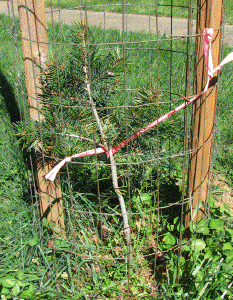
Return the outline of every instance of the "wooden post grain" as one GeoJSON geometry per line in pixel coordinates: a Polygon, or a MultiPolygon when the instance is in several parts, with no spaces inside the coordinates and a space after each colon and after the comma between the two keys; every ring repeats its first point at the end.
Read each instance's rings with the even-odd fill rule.
{"type": "MultiPolygon", "coordinates": [[[[39,100],[38,96],[41,92],[41,87],[40,80],[41,72],[46,66],[46,59],[48,50],[48,46],[46,22],[44,0],[18,0],[18,6],[22,44],[27,91],[29,106],[29,111],[31,119],[39,122],[43,120],[43,116],[40,111],[42,105],[39,100]]],[[[65,230],[63,209],[61,193],[61,188],[59,179],[54,183],[50,183],[46,182],[44,176],[51,170],[54,165],[53,160],[45,159],[43,148],[41,142],[38,146],[39,151],[36,152],[37,182],[37,186],[39,195],[41,216],[46,217],[48,222],[53,221],[55,226],[53,228],[54,233],[65,237],[65,230]]]]}
{"type": "MultiPolygon", "coordinates": [[[[188,186],[188,197],[190,197],[190,203],[187,205],[185,221],[185,227],[187,230],[191,217],[194,222],[202,218],[205,214],[205,210],[203,205],[200,205],[201,202],[206,203],[212,156],[213,138],[215,119],[216,106],[217,86],[215,83],[218,78],[213,78],[212,82],[214,85],[212,90],[205,94],[193,104],[191,134],[191,143],[190,148],[191,152],[189,165],[188,186]]],[[[205,28],[214,28],[213,49],[213,63],[215,68],[219,64],[221,33],[223,4],[223,0],[198,0],[197,9],[197,32],[195,66],[195,79],[194,81],[196,94],[200,93],[205,87],[207,79],[207,73],[204,61],[203,38],[203,32],[205,28]]]]}

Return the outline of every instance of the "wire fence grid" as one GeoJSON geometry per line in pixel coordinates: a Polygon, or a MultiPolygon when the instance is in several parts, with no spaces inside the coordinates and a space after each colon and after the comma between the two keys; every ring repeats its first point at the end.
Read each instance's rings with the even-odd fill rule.
{"type": "MultiPolygon", "coordinates": [[[[194,94],[194,77],[196,26],[196,2],[183,0],[181,5],[161,1],[138,3],[119,1],[109,3],[105,1],[80,3],[72,2],[69,8],[64,8],[63,1],[48,1],[46,11],[48,39],[46,43],[48,50],[46,59],[39,53],[40,61],[30,58],[32,64],[40,65],[40,77],[35,71],[31,75],[35,91],[37,119],[31,120],[28,108],[28,92],[25,81],[21,39],[15,0],[8,1],[9,25],[12,31],[12,51],[14,55],[17,86],[21,120],[17,128],[18,134],[26,148],[31,150],[26,154],[28,170],[30,197],[34,215],[33,220],[39,239],[39,253],[44,263],[44,282],[56,282],[56,292],[53,299],[66,299],[62,293],[67,293],[71,299],[153,299],[163,297],[162,285],[169,279],[168,261],[170,252],[179,253],[173,267],[178,266],[175,281],[179,283],[179,267],[183,258],[183,247],[191,242],[184,234],[184,222],[187,203],[192,203],[192,196],[187,194],[188,168],[189,158],[194,150],[190,148],[190,142],[192,110],[189,106],[131,141],[108,159],[105,153],[71,160],[60,171],[54,184],[46,180],[43,176],[65,157],[100,147],[109,150],[182,103],[194,94]],[[174,17],[180,10],[186,19],[181,20],[174,17]],[[167,17],[159,17],[159,11],[166,11],[167,17]],[[38,171],[44,167],[42,179],[38,177],[38,171]],[[46,209],[42,209],[42,201],[47,201],[46,209]],[[142,15],[134,13],[142,10],[142,15]],[[43,181],[41,189],[39,180],[43,181]]],[[[28,24],[29,40],[32,49],[36,42],[30,32],[31,28],[28,24]]],[[[19,1],[22,7],[29,6],[29,0],[19,1]]],[[[34,261],[35,269],[41,266],[34,261]]],[[[190,212],[193,217],[198,212],[190,212]]],[[[205,208],[208,212],[208,203],[205,208]]]]}

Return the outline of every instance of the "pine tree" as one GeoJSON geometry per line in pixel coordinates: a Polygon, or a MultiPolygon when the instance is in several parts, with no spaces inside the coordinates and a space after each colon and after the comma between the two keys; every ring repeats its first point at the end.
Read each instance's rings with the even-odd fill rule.
{"type": "MultiPolygon", "coordinates": [[[[80,151],[84,151],[94,147],[95,142],[97,146],[102,143],[101,138],[96,125],[93,121],[93,116],[86,89],[85,76],[85,56],[83,44],[83,40],[88,33],[85,25],[76,26],[76,29],[72,35],[74,45],[71,50],[68,65],[59,66],[55,60],[48,64],[41,79],[42,87],[42,93],[39,97],[43,104],[41,112],[44,118],[40,124],[34,121],[20,122],[15,125],[16,133],[26,149],[34,147],[40,141],[43,148],[48,155],[58,158],[62,158],[66,155],[70,155],[80,151]]],[[[117,76],[120,70],[122,62],[121,58],[114,57],[110,52],[106,55],[101,55],[96,46],[90,45],[88,51],[88,62],[91,73],[91,85],[93,100],[100,116],[107,136],[111,139],[113,135],[110,129],[111,123],[107,114],[107,107],[118,81],[117,76]]]]}
{"type": "MultiPolygon", "coordinates": [[[[118,58],[114,58],[111,53],[104,56],[99,55],[97,48],[90,45],[87,27],[83,23],[74,36],[78,41],[71,51],[71,56],[68,66],[58,66],[55,60],[49,65],[41,79],[42,87],[42,93],[39,99],[43,104],[41,113],[44,119],[39,123],[32,121],[29,123],[21,122],[15,125],[16,132],[25,146],[31,148],[38,144],[38,141],[46,154],[53,157],[60,158],[90,149],[99,145],[109,151],[111,147],[111,140],[116,133],[114,129],[116,120],[114,116],[111,118],[107,113],[112,93],[114,93],[114,88],[117,83],[116,72],[122,61],[118,58]],[[89,135],[93,132],[93,136],[89,135]]],[[[129,264],[132,260],[131,235],[126,208],[125,201],[118,183],[117,168],[113,154],[110,159],[112,186],[119,201],[123,218],[125,239],[128,250],[128,254],[129,264]]]]}

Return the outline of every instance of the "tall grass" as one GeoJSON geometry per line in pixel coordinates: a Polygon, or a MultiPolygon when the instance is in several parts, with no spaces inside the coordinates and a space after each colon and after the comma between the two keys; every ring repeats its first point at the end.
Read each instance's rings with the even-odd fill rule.
{"type": "MultiPolygon", "coordinates": [[[[221,84],[219,90],[218,100],[217,105],[218,109],[217,120],[217,128],[215,138],[215,151],[216,159],[214,165],[215,169],[226,175],[232,183],[233,177],[233,166],[232,162],[233,154],[233,149],[232,144],[233,138],[231,126],[233,120],[232,99],[232,87],[233,73],[232,62],[231,64],[226,65],[221,74],[221,84]]],[[[225,56],[233,50],[229,47],[224,47],[223,55],[225,56]]]]}
{"type": "Polygon", "coordinates": [[[12,259],[18,268],[22,263],[20,255],[20,239],[22,236],[23,228],[29,221],[28,215],[29,211],[26,201],[30,199],[27,195],[27,188],[28,188],[26,176],[27,176],[25,164],[23,159],[23,155],[19,147],[16,143],[15,135],[11,123],[19,120],[20,116],[16,97],[14,67],[14,62],[11,57],[12,49],[10,33],[10,29],[7,27],[9,20],[1,15],[0,31],[1,29],[0,42],[5,47],[1,47],[0,60],[0,141],[0,208],[1,212],[0,217],[0,233],[2,257],[0,267],[2,272],[8,268],[12,268],[11,263],[12,259]],[[3,25],[3,19],[6,23],[3,25]],[[22,230],[21,235],[19,230],[22,230]]]}

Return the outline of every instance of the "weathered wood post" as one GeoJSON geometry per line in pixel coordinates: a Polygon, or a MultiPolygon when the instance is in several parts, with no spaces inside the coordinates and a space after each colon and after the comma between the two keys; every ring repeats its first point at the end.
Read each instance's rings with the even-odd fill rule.
{"type": "MultiPolygon", "coordinates": [[[[43,120],[43,116],[40,112],[41,104],[38,97],[41,92],[41,87],[40,80],[41,72],[46,66],[46,59],[48,50],[48,46],[46,22],[44,0],[18,0],[18,6],[22,44],[27,91],[29,106],[29,111],[31,119],[39,122],[43,120]]],[[[47,182],[44,177],[53,167],[54,163],[51,159],[45,159],[43,146],[40,142],[38,146],[39,151],[36,152],[37,182],[37,186],[39,194],[41,216],[46,217],[48,222],[51,221],[55,222],[55,226],[53,227],[54,233],[65,237],[65,230],[63,209],[60,183],[59,178],[55,183],[47,182]]]]}
{"type": "MultiPolygon", "coordinates": [[[[217,86],[215,85],[212,90],[205,94],[193,104],[191,134],[191,143],[190,148],[191,152],[190,156],[188,182],[188,196],[191,200],[186,209],[185,228],[187,229],[190,221],[193,216],[194,211],[197,211],[192,221],[196,221],[203,217],[205,213],[204,206],[202,205],[198,208],[199,203],[207,201],[207,195],[212,156],[213,138],[215,119],[216,106],[217,86]]],[[[196,95],[204,89],[207,78],[207,73],[204,60],[203,39],[203,32],[205,28],[214,28],[213,49],[213,63],[215,67],[219,64],[220,44],[223,7],[223,0],[198,0],[197,7],[197,31],[195,65],[195,80],[194,82],[196,95]]]]}

